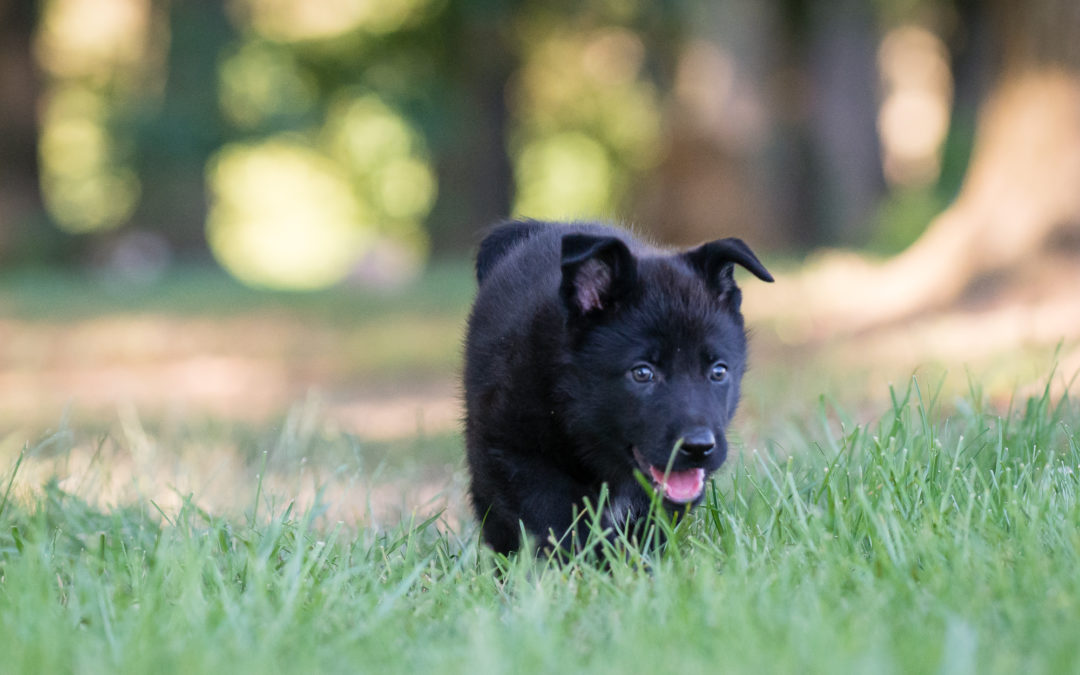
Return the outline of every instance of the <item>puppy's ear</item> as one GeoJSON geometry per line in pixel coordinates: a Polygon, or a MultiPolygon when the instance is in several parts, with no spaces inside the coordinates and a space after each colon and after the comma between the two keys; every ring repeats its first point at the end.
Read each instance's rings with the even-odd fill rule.
{"type": "Polygon", "coordinates": [[[705,280],[709,288],[716,292],[720,300],[737,312],[741,303],[741,293],[734,282],[733,273],[735,264],[741,265],[763,281],[772,282],[773,278],[747,245],[739,238],[726,238],[704,244],[682,255],[705,280]]]}
{"type": "Polygon", "coordinates": [[[583,316],[607,311],[633,288],[637,280],[637,267],[635,258],[624,242],[615,237],[603,237],[579,234],[571,234],[563,236],[561,254],[562,281],[560,291],[564,302],[573,316],[583,316]]]}

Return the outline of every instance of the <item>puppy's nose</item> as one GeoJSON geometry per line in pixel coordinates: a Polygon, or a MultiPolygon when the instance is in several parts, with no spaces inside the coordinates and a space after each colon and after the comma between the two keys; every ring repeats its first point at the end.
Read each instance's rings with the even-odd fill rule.
{"type": "Polygon", "coordinates": [[[692,459],[699,460],[709,455],[715,450],[716,444],[715,436],[711,430],[706,427],[700,427],[688,431],[683,437],[680,452],[692,459]]]}

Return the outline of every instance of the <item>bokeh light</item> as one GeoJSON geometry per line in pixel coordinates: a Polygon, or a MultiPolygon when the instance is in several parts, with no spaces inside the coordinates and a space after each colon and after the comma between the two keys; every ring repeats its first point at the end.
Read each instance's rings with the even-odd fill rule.
{"type": "Polygon", "coordinates": [[[127,106],[137,101],[151,100],[161,92],[164,55],[169,43],[159,8],[147,0],[48,0],[44,5],[34,44],[35,58],[50,79],[42,105],[39,148],[40,182],[46,209],[61,228],[74,234],[113,229],[126,222],[135,210],[141,193],[140,179],[133,166],[134,147],[117,129],[116,120],[122,116],[127,106]]]}
{"type": "Polygon", "coordinates": [[[524,64],[515,84],[512,98],[515,124],[511,139],[517,192],[513,212],[539,218],[610,216],[617,213],[636,173],[655,165],[660,141],[660,111],[656,90],[643,74],[645,50],[640,38],[628,29],[611,26],[593,30],[545,33],[538,31],[527,39],[536,45],[527,50],[524,64]]]}
{"type": "Polygon", "coordinates": [[[437,185],[428,150],[421,134],[409,121],[376,96],[369,94],[343,95],[330,107],[322,134],[322,144],[347,171],[355,187],[357,197],[372,212],[379,215],[374,225],[384,235],[404,241],[426,252],[427,240],[422,225],[435,200],[437,185]]]}
{"type": "Polygon", "coordinates": [[[612,205],[612,163],[603,146],[587,135],[577,132],[566,132],[536,139],[527,144],[520,152],[515,163],[515,176],[518,187],[514,212],[536,218],[585,218],[602,216],[612,205]]]}
{"type": "Polygon", "coordinates": [[[218,260],[237,277],[250,284],[274,288],[311,289],[332,285],[347,277],[368,254],[391,251],[395,266],[407,268],[398,274],[415,272],[427,253],[427,237],[421,223],[433,204],[437,186],[421,137],[404,118],[371,94],[345,97],[331,106],[325,127],[314,137],[282,134],[256,143],[230,145],[219,152],[208,171],[211,205],[207,228],[209,244],[218,260]]]}
{"type": "Polygon", "coordinates": [[[211,200],[207,234],[212,251],[221,263],[241,280],[254,285],[278,288],[315,288],[339,281],[373,238],[371,231],[363,226],[371,220],[353,196],[348,177],[339,166],[298,140],[285,137],[254,144],[228,146],[220,152],[208,171],[211,200]]]}
{"type": "Polygon", "coordinates": [[[118,146],[118,141],[107,129],[106,105],[102,97],[78,85],[61,85],[56,88],[45,106],[39,149],[42,193],[47,206],[59,225],[67,231],[79,233],[116,227],[128,218],[136,206],[140,189],[138,177],[123,161],[124,153],[118,146]]]}
{"type": "Polygon", "coordinates": [[[245,44],[224,59],[219,70],[219,97],[222,110],[233,125],[243,129],[253,129],[276,118],[297,117],[309,111],[316,103],[316,86],[300,68],[291,53],[260,42],[251,42],[245,44]]]}
{"type": "Polygon", "coordinates": [[[138,69],[145,58],[153,21],[151,4],[145,0],[50,0],[46,3],[36,41],[37,58],[44,68],[55,76],[71,78],[84,76],[102,84],[119,69],[138,69]]]}
{"type": "Polygon", "coordinates": [[[879,110],[878,125],[882,146],[885,177],[895,186],[926,186],[936,180],[940,171],[941,150],[948,130],[952,99],[952,77],[949,66],[947,48],[941,39],[925,28],[909,24],[890,30],[882,41],[879,51],[879,66],[885,93],[879,110]]]}
{"type": "Polygon", "coordinates": [[[357,30],[375,34],[389,33],[415,23],[429,14],[436,4],[434,0],[239,0],[234,4],[248,19],[257,32],[270,39],[284,42],[331,39],[357,30]]]}

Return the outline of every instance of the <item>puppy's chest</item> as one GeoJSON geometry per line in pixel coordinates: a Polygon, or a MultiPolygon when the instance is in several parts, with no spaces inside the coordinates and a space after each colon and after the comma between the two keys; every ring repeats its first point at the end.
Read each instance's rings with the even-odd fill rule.
{"type": "Polygon", "coordinates": [[[636,505],[634,500],[628,495],[617,495],[612,498],[604,513],[605,518],[610,524],[623,525],[636,517],[636,505]]]}

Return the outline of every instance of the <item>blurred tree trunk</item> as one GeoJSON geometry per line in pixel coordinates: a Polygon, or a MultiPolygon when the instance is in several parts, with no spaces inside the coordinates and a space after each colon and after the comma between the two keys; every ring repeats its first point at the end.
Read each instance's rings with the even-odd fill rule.
{"type": "Polygon", "coordinates": [[[972,156],[958,197],[908,250],[877,267],[857,259],[835,259],[808,274],[774,307],[778,316],[786,311],[811,313],[824,331],[857,329],[895,320],[955,301],[976,280],[1031,262],[1058,235],[1073,239],[1080,228],[1080,4],[1072,0],[999,0],[989,6],[1000,60],[994,85],[980,107],[972,156]]]}
{"type": "Polygon", "coordinates": [[[160,233],[182,257],[201,259],[208,255],[205,231],[207,204],[205,168],[212,154],[225,143],[227,131],[218,105],[216,83],[222,54],[235,35],[227,17],[224,4],[213,0],[184,0],[166,3],[169,41],[165,61],[164,88],[159,100],[145,101],[126,125],[136,133],[138,172],[143,183],[140,204],[132,220],[135,226],[160,233]]]}
{"type": "Polygon", "coordinates": [[[509,215],[513,186],[512,167],[507,145],[509,114],[507,108],[507,85],[518,64],[516,49],[510,43],[508,22],[519,3],[480,2],[475,7],[466,2],[448,5],[441,56],[447,77],[454,83],[446,101],[453,109],[444,118],[449,121],[434,139],[439,195],[427,223],[436,255],[470,252],[478,241],[476,232],[509,215]]]}
{"type": "Polygon", "coordinates": [[[743,236],[757,246],[804,249],[824,243],[867,240],[866,226],[885,187],[877,132],[876,63],[877,30],[872,5],[856,0],[836,0],[826,3],[809,0],[729,0],[703,4],[690,29],[693,37],[679,64],[669,120],[669,137],[661,162],[639,191],[636,216],[666,243],[687,245],[724,235],[743,236]]]}
{"type": "Polygon", "coordinates": [[[0,235],[0,262],[9,262],[30,244],[32,230],[47,222],[38,181],[38,131],[37,108],[40,91],[40,77],[32,53],[33,36],[37,18],[37,4],[26,0],[0,0],[0,235]]]}
{"type": "Polygon", "coordinates": [[[781,69],[786,76],[775,79],[773,92],[785,134],[791,141],[793,155],[777,174],[780,180],[791,181],[784,191],[790,201],[783,218],[794,242],[805,247],[813,244],[867,241],[866,226],[885,188],[876,123],[877,113],[876,27],[871,5],[853,0],[836,0],[822,4],[808,0],[782,0],[779,4],[783,47],[781,69]]]}
{"type": "Polygon", "coordinates": [[[895,304],[892,313],[898,314],[956,298],[974,278],[1029,261],[1057,230],[1080,228],[1080,5],[1073,0],[1033,0],[1025,3],[1001,0],[993,8],[1002,59],[998,81],[980,110],[973,153],[961,192],[953,205],[936,219],[916,243],[884,268],[892,284],[905,283],[905,301],[895,304]]]}

